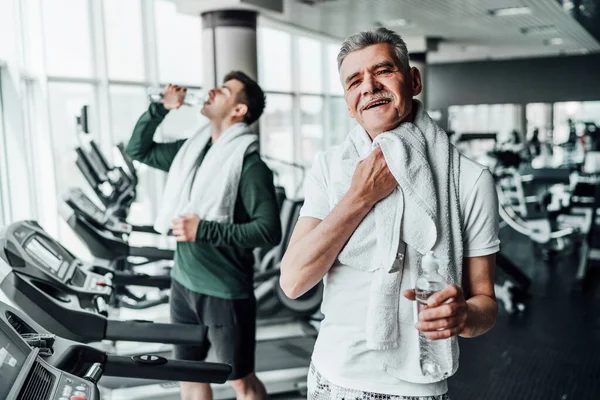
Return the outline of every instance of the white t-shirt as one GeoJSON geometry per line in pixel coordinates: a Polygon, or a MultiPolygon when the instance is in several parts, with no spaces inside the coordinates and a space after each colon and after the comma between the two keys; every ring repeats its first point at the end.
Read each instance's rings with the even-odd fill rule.
{"type": "MultiPolygon", "coordinates": [[[[366,317],[373,271],[362,271],[336,262],[324,278],[325,291],[321,309],[324,317],[311,359],[318,371],[333,384],[350,389],[400,396],[427,396],[440,395],[447,392],[447,380],[428,384],[413,383],[397,379],[383,370],[385,350],[371,350],[366,347],[366,317]]],[[[472,160],[461,155],[459,190],[464,242],[464,258],[488,255],[499,251],[498,226],[498,204],[493,178],[489,170],[472,160]]],[[[327,193],[330,177],[328,168],[334,149],[318,155],[305,183],[305,201],[299,217],[311,217],[323,220],[331,211],[327,193]]],[[[400,308],[414,307],[413,303],[401,296],[400,308]]],[[[409,279],[403,279],[402,290],[412,287],[409,279]]],[[[417,321],[400,321],[412,325],[417,321]]],[[[412,311],[404,314],[413,317],[412,311]]]]}

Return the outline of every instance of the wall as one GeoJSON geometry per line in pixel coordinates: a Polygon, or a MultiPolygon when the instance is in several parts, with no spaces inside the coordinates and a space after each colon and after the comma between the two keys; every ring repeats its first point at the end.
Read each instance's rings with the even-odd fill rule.
{"type": "Polygon", "coordinates": [[[484,104],[519,103],[600,100],[600,54],[577,56],[566,56],[547,58],[474,62],[428,65],[425,84],[428,85],[428,109],[443,111],[442,121],[445,126],[447,119],[447,108],[451,105],[484,104]]]}

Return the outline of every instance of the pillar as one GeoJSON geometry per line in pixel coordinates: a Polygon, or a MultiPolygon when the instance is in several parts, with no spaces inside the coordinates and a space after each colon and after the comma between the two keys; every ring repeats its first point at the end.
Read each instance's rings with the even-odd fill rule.
{"type": "Polygon", "coordinates": [[[257,12],[252,10],[217,10],[202,13],[203,38],[204,86],[208,89],[221,85],[224,75],[233,70],[240,70],[257,81],[257,37],[256,33],[257,17],[257,12]]]}

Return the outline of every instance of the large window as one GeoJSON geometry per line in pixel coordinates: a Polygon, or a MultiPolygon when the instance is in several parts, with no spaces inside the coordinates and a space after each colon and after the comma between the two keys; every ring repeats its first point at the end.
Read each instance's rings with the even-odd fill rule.
{"type": "Polygon", "coordinates": [[[572,128],[580,137],[585,129],[585,123],[593,123],[600,126],[600,101],[589,101],[587,102],[567,102],[555,103],[553,106],[554,143],[564,143],[569,139],[569,135],[572,128]]]}
{"type": "Polygon", "coordinates": [[[342,88],[339,82],[336,59],[339,46],[322,38],[289,32],[273,26],[260,26],[258,34],[259,83],[267,93],[267,107],[264,115],[261,119],[261,152],[270,159],[270,166],[276,175],[278,184],[286,188],[286,192],[291,196],[302,196],[302,172],[300,168],[306,169],[310,168],[317,153],[341,142],[347,133],[350,126],[342,88]],[[295,164],[295,167],[274,160],[295,164]]]}
{"type": "Polygon", "coordinates": [[[327,67],[328,79],[328,90],[330,94],[335,95],[343,95],[344,91],[340,81],[339,74],[337,66],[337,56],[340,50],[340,46],[335,44],[329,44],[327,47],[327,57],[325,61],[327,67]]]}
{"type": "Polygon", "coordinates": [[[90,3],[85,0],[41,0],[43,21],[45,62],[48,75],[59,76],[84,77],[92,77],[95,73],[92,58],[92,32],[90,20],[90,3]]]}
{"type": "Polygon", "coordinates": [[[259,70],[259,77],[261,85],[265,90],[271,91],[288,92],[292,92],[292,37],[289,33],[267,27],[259,28],[258,35],[258,44],[259,54],[258,58],[259,70]]]}
{"type": "Polygon", "coordinates": [[[0,226],[5,224],[8,219],[5,214],[8,212],[8,207],[5,205],[9,190],[6,177],[7,173],[6,162],[5,157],[6,151],[3,112],[2,89],[2,83],[1,79],[5,71],[0,67],[0,226]]]}
{"type": "Polygon", "coordinates": [[[300,100],[301,120],[301,136],[300,153],[298,157],[302,164],[307,165],[311,165],[317,153],[325,148],[323,122],[324,111],[323,113],[324,102],[322,96],[302,96],[300,100]]]}
{"type": "Polygon", "coordinates": [[[496,133],[499,142],[510,140],[513,130],[522,134],[522,126],[521,105],[513,104],[482,104],[480,105],[450,106],[448,110],[449,116],[449,129],[459,134],[468,133],[496,133]]]}
{"type": "Polygon", "coordinates": [[[9,208],[10,219],[26,219],[30,217],[30,213],[34,206],[31,180],[27,179],[31,168],[32,160],[31,155],[27,150],[31,140],[25,128],[21,102],[13,102],[12,99],[18,98],[18,94],[21,89],[17,86],[18,82],[11,78],[11,74],[3,72],[0,76],[2,92],[2,102],[1,106],[3,114],[2,120],[3,144],[3,157],[4,166],[3,179],[8,187],[8,191],[5,197],[5,201],[9,208]]]}
{"type": "MultiPolygon", "coordinates": [[[[201,20],[199,16],[178,14],[174,2],[167,0],[0,0],[0,67],[7,82],[0,92],[0,98],[4,98],[5,109],[0,120],[0,222],[6,223],[17,219],[37,219],[50,234],[57,237],[78,255],[86,257],[90,255],[57,213],[62,203],[60,196],[68,187],[80,187],[94,198],[94,194],[75,164],[76,155],[75,148],[80,144],[75,119],[84,104],[89,106],[89,127],[94,139],[107,154],[109,161],[120,163],[112,144],[129,141],[135,122],[148,107],[147,87],[173,82],[199,90],[202,83],[202,39],[201,20]]],[[[139,164],[137,194],[129,216],[132,222],[151,224],[162,192],[165,174],[139,164]]],[[[186,108],[169,114],[156,136],[158,140],[172,140],[189,135],[205,122],[198,109],[186,108]]]]}
{"type": "Polygon", "coordinates": [[[124,85],[112,85],[109,87],[110,103],[110,111],[112,142],[117,143],[121,142],[127,143],[131,135],[136,122],[143,112],[145,112],[148,106],[148,104],[145,87],[124,85]]]}
{"type": "Polygon", "coordinates": [[[0,40],[0,61],[4,61],[8,63],[16,62],[18,57],[18,51],[17,28],[16,21],[18,21],[17,14],[17,4],[16,0],[2,0],[0,3],[0,28],[2,33],[2,37],[0,40]]]}
{"type": "Polygon", "coordinates": [[[110,79],[133,81],[145,81],[142,18],[142,11],[141,0],[104,0],[104,11],[108,75],[110,79]]]}
{"type": "Polygon", "coordinates": [[[200,86],[202,82],[202,37],[201,18],[191,15],[185,15],[177,13],[175,3],[168,0],[155,0],[155,10],[156,36],[158,56],[158,66],[160,81],[164,83],[171,83],[200,86]]]}
{"type": "Polygon", "coordinates": [[[265,111],[261,119],[262,123],[261,128],[261,151],[268,157],[267,161],[275,172],[276,184],[285,187],[287,195],[291,196],[296,193],[295,176],[295,172],[294,168],[277,161],[290,163],[294,161],[293,112],[292,114],[293,99],[292,95],[284,94],[269,94],[265,111]]]}
{"type": "Polygon", "coordinates": [[[298,44],[299,80],[299,91],[302,93],[323,93],[323,78],[322,45],[319,41],[305,37],[298,37],[298,44]]]}
{"type": "Polygon", "coordinates": [[[344,139],[353,125],[352,120],[349,115],[348,108],[344,98],[340,97],[332,97],[330,103],[330,108],[328,114],[329,118],[328,120],[327,135],[324,135],[330,147],[341,143],[344,139]]]}

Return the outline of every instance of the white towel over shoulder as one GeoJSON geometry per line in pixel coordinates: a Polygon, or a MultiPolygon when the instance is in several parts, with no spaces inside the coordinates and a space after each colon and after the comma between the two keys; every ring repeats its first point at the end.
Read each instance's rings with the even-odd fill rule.
{"type": "MultiPolygon", "coordinates": [[[[351,267],[374,272],[371,286],[366,325],[366,337],[367,347],[374,350],[399,349],[400,335],[414,332],[400,332],[400,289],[405,270],[409,272],[410,280],[419,273],[421,256],[432,249],[437,256],[447,257],[450,261],[449,268],[441,272],[449,283],[461,284],[463,249],[459,199],[460,154],[450,143],[446,133],[437,126],[426,113],[421,102],[415,101],[413,106],[415,117],[413,123],[404,123],[394,130],[382,133],[372,141],[362,127],[358,126],[348,135],[339,153],[331,159],[331,188],[329,194],[332,208],[349,189],[352,177],[358,163],[369,155],[376,146],[380,146],[389,169],[398,183],[397,189],[377,204],[362,221],[338,256],[340,263],[351,267]],[[407,244],[408,262],[398,271],[395,262],[401,241],[407,244]]],[[[402,355],[385,366],[390,373],[401,375],[402,355]]],[[[456,366],[458,361],[458,345],[453,338],[453,355],[456,366]]]]}
{"type": "Polygon", "coordinates": [[[173,219],[185,214],[196,214],[203,220],[227,223],[233,222],[233,214],[244,158],[248,154],[258,150],[258,137],[245,123],[237,123],[228,128],[210,148],[199,167],[197,164],[199,156],[211,138],[209,126],[201,129],[186,141],[177,154],[170,168],[162,201],[154,227],[157,232],[166,234],[170,228],[173,219]]]}

